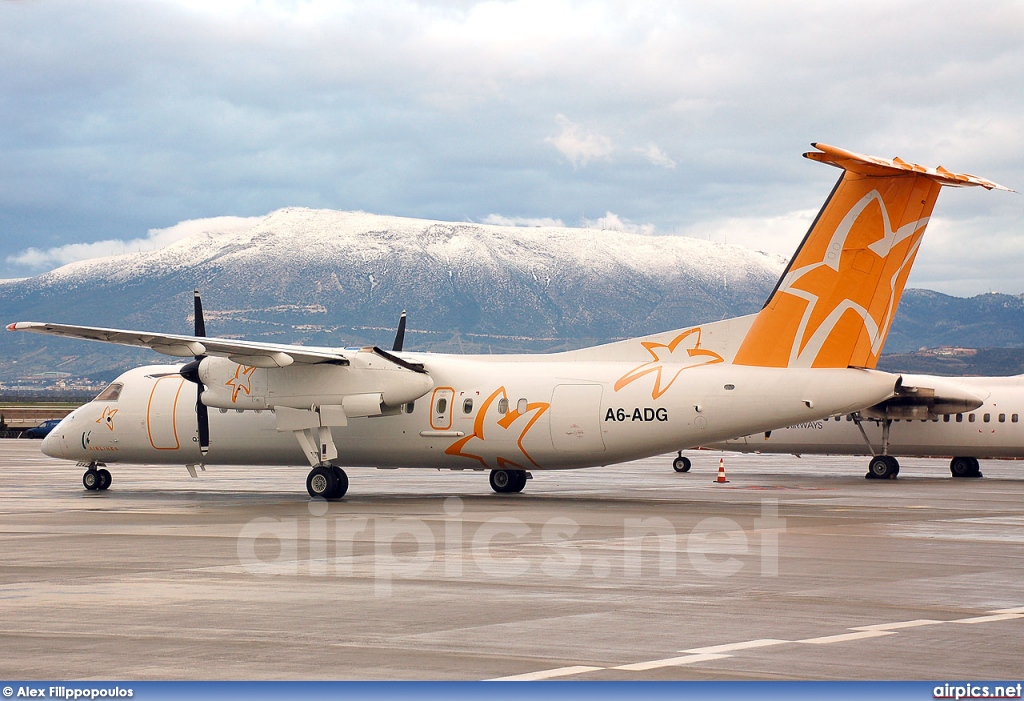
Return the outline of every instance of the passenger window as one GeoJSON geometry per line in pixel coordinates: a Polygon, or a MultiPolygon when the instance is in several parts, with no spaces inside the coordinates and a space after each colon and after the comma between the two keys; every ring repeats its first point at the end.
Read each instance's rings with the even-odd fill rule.
{"type": "Polygon", "coordinates": [[[415,405],[415,401],[411,401],[405,404],[405,413],[408,414],[412,414],[414,411],[415,405]]]}
{"type": "Polygon", "coordinates": [[[447,398],[442,397],[438,399],[436,406],[436,414],[444,414],[447,409],[447,398]]]}
{"type": "Polygon", "coordinates": [[[117,401],[123,389],[123,384],[119,383],[112,383],[101,392],[93,401],[117,401]]]}
{"type": "Polygon", "coordinates": [[[498,401],[498,413],[502,415],[506,414],[508,411],[509,402],[507,398],[503,398],[498,401]]]}
{"type": "Polygon", "coordinates": [[[463,414],[471,414],[473,407],[473,398],[468,398],[464,400],[463,407],[463,414]]]}
{"type": "Polygon", "coordinates": [[[1011,415],[1011,422],[1016,423],[1018,422],[1018,414],[1015,413],[1011,415]]]}
{"type": "Polygon", "coordinates": [[[968,420],[970,422],[975,422],[975,414],[971,413],[970,415],[969,413],[968,420]]]}
{"type": "Polygon", "coordinates": [[[519,414],[525,414],[528,409],[528,403],[526,398],[519,398],[517,405],[517,410],[519,414]]]}
{"type": "Polygon", "coordinates": [[[1000,423],[1004,423],[1006,419],[1006,415],[1004,413],[1000,413],[998,416],[998,420],[1000,423]]]}
{"type": "Polygon", "coordinates": [[[950,415],[947,414],[943,416],[943,421],[948,423],[950,420],[950,415]]]}
{"type": "Polygon", "coordinates": [[[959,413],[956,416],[956,422],[962,422],[963,418],[963,415],[959,413]]]}
{"type": "Polygon", "coordinates": [[[990,422],[991,416],[988,412],[983,415],[983,421],[987,423],[990,422]]]}

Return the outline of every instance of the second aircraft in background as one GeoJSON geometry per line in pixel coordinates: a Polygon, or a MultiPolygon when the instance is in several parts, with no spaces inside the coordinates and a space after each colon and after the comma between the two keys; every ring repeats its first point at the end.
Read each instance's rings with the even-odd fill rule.
{"type": "MultiPolygon", "coordinates": [[[[920,375],[903,375],[903,385],[893,398],[858,412],[797,424],[784,428],[708,444],[702,447],[746,453],[774,453],[804,455],[837,455],[870,456],[868,478],[894,478],[899,472],[898,457],[949,457],[949,470],[954,477],[981,477],[979,458],[1024,459],[1024,376],[955,378],[920,375]]],[[[679,472],[690,470],[690,460],[680,455],[672,465],[679,472]]]]}

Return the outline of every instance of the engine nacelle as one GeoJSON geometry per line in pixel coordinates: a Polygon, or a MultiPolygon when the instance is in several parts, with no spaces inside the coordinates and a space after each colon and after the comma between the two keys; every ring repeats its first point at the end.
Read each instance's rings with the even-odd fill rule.
{"type": "Polygon", "coordinates": [[[901,419],[920,420],[935,419],[944,414],[966,413],[979,408],[984,402],[985,397],[979,395],[974,391],[952,380],[929,376],[903,375],[901,385],[893,398],[868,408],[860,412],[864,417],[872,419],[901,419]]]}
{"type": "Polygon", "coordinates": [[[311,364],[296,363],[285,367],[261,368],[238,364],[226,358],[210,357],[203,359],[199,366],[198,375],[205,387],[200,399],[206,406],[225,409],[260,410],[282,407],[306,410],[322,406],[360,406],[359,412],[348,412],[349,416],[381,414],[386,407],[396,407],[421,397],[433,388],[433,379],[426,373],[413,371],[390,362],[369,350],[356,352],[347,366],[327,363],[311,364]],[[366,397],[380,397],[375,411],[368,410],[366,397]]]}

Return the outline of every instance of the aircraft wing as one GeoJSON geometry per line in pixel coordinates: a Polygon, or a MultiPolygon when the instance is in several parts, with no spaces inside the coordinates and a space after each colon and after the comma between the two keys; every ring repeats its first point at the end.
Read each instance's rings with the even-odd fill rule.
{"type": "MultiPolygon", "coordinates": [[[[331,349],[207,337],[201,337],[38,322],[16,322],[5,327],[10,331],[24,331],[131,346],[146,347],[163,354],[178,357],[194,357],[202,355],[225,357],[239,364],[255,367],[283,367],[296,363],[310,364],[325,363],[348,365],[350,360],[344,353],[331,349]]],[[[385,354],[385,359],[394,362],[401,359],[392,359],[385,354]]]]}

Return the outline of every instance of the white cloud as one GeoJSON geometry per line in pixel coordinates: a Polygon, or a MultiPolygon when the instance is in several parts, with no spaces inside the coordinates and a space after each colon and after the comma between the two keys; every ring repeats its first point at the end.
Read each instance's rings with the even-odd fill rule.
{"type": "Polygon", "coordinates": [[[740,245],[751,249],[782,256],[788,259],[793,255],[817,214],[817,210],[798,210],[781,215],[764,217],[726,217],[704,221],[685,227],[680,233],[686,236],[723,243],[740,245]]]}
{"type": "Polygon", "coordinates": [[[595,131],[590,130],[571,122],[565,115],[559,114],[556,119],[562,130],[558,136],[545,138],[545,143],[551,144],[571,162],[574,167],[585,166],[590,160],[608,160],[613,150],[613,145],[610,138],[595,131]]]}
{"type": "Polygon", "coordinates": [[[535,227],[563,227],[564,223],[561,219],[547,218],[509,217],[498,214],[490,214],[483,219],[482,223],[486,224],[506,226],[535,227]]]}
{"type": "Polygon", "coordinates": [[[616,231],[651,235],[655,233],[656,227],[652,224],[636,224],[627,219],[624,219],[609,211],[606,211],[605,215],[595,220],[584,220],[583,226],[587,228],[592,228],[611,231],[616,231]]]}
{"type": "Polygon", "coordinates": [[[643,148],[637,148],[636,151],[644,155],[649,162],[655,165],[669,169],[676,168],[677,163],[663,151],[660,147],[652,143],[643,148]]]}
{"type": "Polygon", "coordinates": [[[150,230],[145,238],[126,240],[111,239],[89,243],[74,243],[47,249],[29,248],[6,258],[7,262],[32,269],[43,270],[82,260],[111,256],[131,252],[157,250],[198,233],[235,233],[247,230],[260,221],[263,217],[241,217],[223,216],[218,217],[185,221],[168,228],[150,230]]]}

